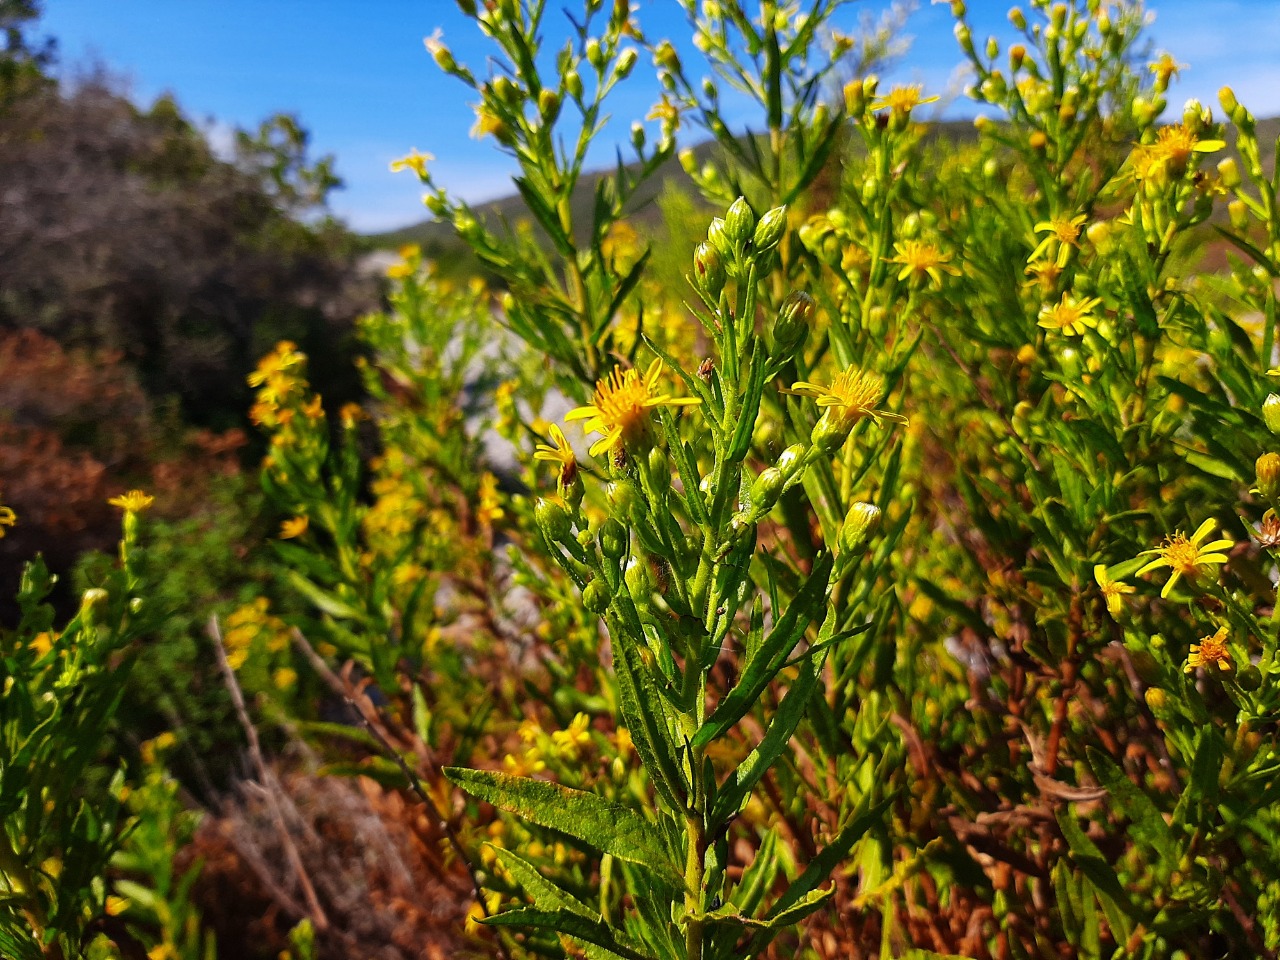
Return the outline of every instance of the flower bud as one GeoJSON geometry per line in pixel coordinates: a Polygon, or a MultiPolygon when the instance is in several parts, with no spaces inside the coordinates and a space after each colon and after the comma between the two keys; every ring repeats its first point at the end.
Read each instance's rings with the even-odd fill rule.
{"type": "Polygon", "coordinates": [[[1219,101],[1226,115],[1234,121],[1235,119],[1234,115],[1239,107],[1239,103],[1233,90],[1230,86],[1222,86],[1219,91],[1219,101]]]}
{"type": "Polygon", "coordinates": [[[756,251],[763,251],[770,249],[779,243],[785,231],[787,222],[787,207],[784,205],[767,211],[760,219],[755,229],[752,243],[756,251]]]}
{"type": "Polygon", "coordinates": [[[756,225],[756,218],[754,213],[744,197],[740,196],[730,207],[724,220],[724,229],[729,240],[736,245],[742,245],[752,238],[756,225]]]}
{"type": "Polygon", "coordinates": [[[654,446],[649,452],[647,460],[648,480],[653,493],[660,497],[665,495],[671,485],[671,472],[672,468],[664,449],[659,446],[654,446]]]}
{"type": "Polygon", "coordinates": [[[563,504],[557,501],[545,498],[539,498],[535,507],[535,519],[541,531],[548,541],[552,543],[559,543],[567,540],[571,532],[571,521],[568,513],[563,504]]]}
{"type": "Polygon", "coordinates": [[[565,73],[564,76],[565,89],[569,96],[575,100],[580,100],[583,92],[583,85],[580,74],[574,69],[565,73]]]}
{"type": "Polygon", "coordinates": [[[773,341],[771,355],[774,359],[790,358],[809,333],[811,321],[816,309],[816,303],[810,295],[802,291],[794,291],[783,301],[773,328],[773,341]]]}
{"type": "Polygon", "coordinates": [[[1237,200],[1233,200],[1228,205],[1228,210],[1230,222],[1233,228],[1240,231],[1246,230],[1249,225],[1249,220],[1247,208],[1243,201],[1237,200]]]}
{"type": "Polygon", "coordinates": [[[881,510],[871,503],[859,502],[852,505],[839,532],[838,541],[838,551],[843,556],[850,556],[860,551],[879,527],[881,516],[881,510]]]}
{"type": "Polygon", "coordinates": [[[602,553],[608,558],[615,561],[619,560],[627,550],[628,540],[627,532],[618,520],[610,517],[601,525],[598,538],[602,553]]]}
{"type": "Polygon", "coordinates": [[[682,65],[677,52],[673,44],[668,40],[663,39],[654,54],[654,64],[661,69],[671,71],[678,71],[682,65]]]}
{"type": "Polygon", "coordinates": [[[558,116],[561,103],[559,93],[549,88],[544,88],[540,93],[538,99],[539,112],[543,122],[549,125],[553,123],[558,116]]]}
{"type": "Polygon", "coordinates": [[[603,615],[607,610],[610,604],[610,591],[606,584],[600,579],[596,579],[589,582],[583,592],[582,597],[584,606],[587,611],[597,616],[603,615]]]}
{"type": "Polygon", "coordinates": [[[85,626],[90,627],[95,623],[98,614],[105,607],[109,600],[109,594],[105,589],[97,588],[91,588],[83,592],[79,615],[85,626]]]}
{"type": "Polygon", "coordinates": [[[803,444],[797,443],[785,449],[776,462],[776,466],[781,472],[787,481],[792,480],[802,465],[805,448],[803,444]]]}
{"type": "Polygon", "coordinates": [[[1273,434],[1280,435],[1280,396],[1270,392],[1262,404],[1262,416],[1268,428],[1273,434]]]}
{"type": "Polygon", "coordinates": [[[695,250],[694,261],[694,280],[700,292],[710,301],[715,302],[718,298],[725,285],[725,272],[723,259],[716,248],[707,243],[700,243],[695,250]]]}
{"type": "Polygon", "coordinates": [[[733,258],[733,246],[726,228],[726,220],[719,218],[714,218],[711,222],[708,229],[708,243],[726,260],[733,258]]]}
{"type": "Polygon", "coordinates": [[[654,583],[649,570],[648,564],[642,559],[633,557],[627,563],[624,574],[624,583],[633,601],[642,606],[649,604],[654,588],[654,583]]]}
{"type": "Polygon", "coordinates": [[[1021,69],[1026,56],[1026,49],[1024,45],[1020,44],[1015,44],[1009,48],[1009,56],[1011,71],[1015,73],[1021,69]]]}
{"type": "Polygon", "coordinates": [[[593,37],[588,40],[586,48],[586,57],[588,62],[594,69],[598,70],[602,69],[604,62],[604,53],[598,38],[593,37]]]}
{"type": "Polygon", "coordinates": [[[852,119],[860,119],[865,113],[867,102],[862,79],[854,79],[844,86],[843,93],[846,111],[852,119]]]}
{"type": "Polygon", "coordinates": [[[1269,452],[1259,457],[1256,462],[1256,482],[1259,493],[1268,500],[1275,500],[1280,494],[1280,454],[1269,452]]]}
{"type": "Polygon", "coordinates": [[[775,505],[785,486],[786,478],[782,472],[776,467],[769,467],[758,476],[752,486],[750,492],[752,511],[756,516],[763,516],[775,505]]]}
{"type": "Polygon", "coordinates": [[[1027,22],[1023,11],[1018,7],[1013,7],[1008,14],[1008,18],[1011,24],[1019,31],[1024,31],[1027,27],[1027,22]]]}
{"type": "Polygon", "coordinates": [[[606,497],[616,513],[624,517],[629,516],[632,509],[636,502],[637,494],[634,485],[628,479],[620,479],[609,484],[606,490],[606,497]]]}
{"type": "Polygon", "coordinates": [[[631,142],[634,149],[638,152],[642,150],[646,141],[646,133],[643,124],[638,121],[633,121],[631,128],[631,142]]]}
{"type": "Polygon", "coordinates": [[[997,40],[994,36],[990,36],[987,42],[985,51],[988,59],[994,60],[999,54],[999,44],[997,40]]]}
{"type": "Polygon", "coordinates": [[[1158,687],[1149,687],[1145,693],[1145,699],[1148,706],[1154,715],[1158,718],[1162,717],[1167,711],[1168,701],[1165,691],[1158,687]]]}
{"type": "Polygon", "coordinates": [[[615,70],[616,77],[619,79],[624,79],[631,73],[635,66],[638,58],[638,54],[634,48],[628,48],[619,56],[615,70]]]}
{"type": "Polygon", "coordinates": [[[1229,157],[1222,160],[1218,163],[1217,168],[1223,186],[1229,189],[1233,189],[1239,186],[1242,181],[1238,166],[1234,158],[1229,157]]]}

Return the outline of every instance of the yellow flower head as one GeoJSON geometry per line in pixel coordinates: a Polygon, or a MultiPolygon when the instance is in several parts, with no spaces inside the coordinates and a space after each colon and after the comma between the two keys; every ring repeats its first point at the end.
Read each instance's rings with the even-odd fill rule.
{"type": "Polygon", "coordinates": [[[593,456],[615,447],[633,444],[647,432],[650,423],[649,410],[656,407],[698,405],[701,401],[696,398],[673,398],[665,394],[656,393],[661,362],[656,358],[642,377],[635,368],[623,371],[616,368],[606,377],[597,382],[592,404],[572,410],[565,417],[566,421],[585,420],[584,429],[587,433],[598,433],[603,436],[593,444],[589,452],[593,456]]]}
{"type": "Polygon", "coordinates": [[[1112,580],[1105,565],[1100,564],[1094,566],[1093,570],[1095,579],[1104,599],[1109,613],[1113,619],[1118,619],[1121,611],[1121,597],[1126,594],[1131,594],[1135,592],[1134,586],[1118,581],[1112,580]]]}
{"type": "Polygon", "coordinates": [[[486,472],[481,475],[478,493],[478,518],[483,525],[488,526],[505,516],[505,512],[501,506],[496,477],[492,473],[486,472]]]}
{"type": "Polygon", "coordinates": [[[1101,302],[1099,298],[1087,298],[1078,300],[1069,294],[1064,294],[1060,302],[1054,305],[1045,305],[1039,313],[1038,326],[1047,329],[1056,331],[1066,336],[1078,336],[1083,334],[1085,328],[1097,327],[1097,319],[1093,313],[1094,308],[1101,302]]]}
{"type": "Polygon", "coordinates": [[[1169,53],[1165,52],[1154,62],[1149,67],[1151,73],[1155,75],[1160,84],[1167,85],[1171,77],[1178,75],[1185,65],[1177,62],[1169,53]]]}
{"type": "Polygon", "coordinates": [[[281,539],[286,539],[297,538],[307,531],[309,524],[309,519],[305,516],[296,516],[282,522],[279,535],[281,539]]]}
{"type": "Polygon", "coordinates": [[[923,89],[922,85],[899,85],[893,87],[888,93],[874,101],[871,106],[871,110],[889,109],[898,114],[908,114],[916,107],[938,101],[938,97],[921,98],[921,94],[923,89]]]}
{"type": "Polygon", "coordinates": [[[272,352],[263,357],[259,362],[257,369],[247,377],[248,384],[253,387],[259,387],[271,380],[288,375],[305,361],[305,355],[299,352],[292,341],[280,341],[272,352]]]}
{"type": "Polygon", "coordinates": [[[5,528],[14,526],[18,520],[15,513],[9,506],[0,505],[0,539],[5,535],[5,528]]]}
{"type": "Polygon", "coordinates": [[[900,280],[909,280],[916,284],[923,284],[926,278],[931,278],[936,285],[941,285],[943,271],[956,276],[960,272],[950,264],[951,255],[941,251],[931,243],[914,240],[907,240],[895,243],[896,256],[887,261],[904,265],[896,278],[900,280]]]}
{"type": "Polygon", "coordinates": [[[817,405],[824,410],[824,417],[829,417],[851,427],[863,418],[870,419],[879,425],[883,419],[906,424],[907,417],[877,407],[884,395],[884,379],[880,374],[851,367],[838,375],[829,387],[810,382],[797,382],[792,385],[791,393],[813,397],[817,405]]]}
{"type": "Polygon", "coordinates": [[[422,181],[428,179],[426,164],[435,159],[431,154],[419,152],[415,147],[407,156],[394,160],[390,164],[390,169],[393,173],[411,169],[422,181]]]}
{"type": "Polygon", "coordinates": [[[551,445],[540,444],[535,447],[534,459],[558,464],[557,480],[561,486],[570,486],[576,477],[578,469],[574,452],[558,425],[551,424],[548,431],[551,439],[551,445]]]}
{"type": "Polygon", "coordinates": [[[1028,261],[1037,260],[1056,246],[1056,263],[1059,268],[1065,267],[1070,257],[1070,252],[1073,247],[1078,247],[1082,226],[1087,218],[1083,214],[1070,218],[1056,218],[1035,224],[1033,229],[1037,233],[1046,233],[1047,235],[1034,250],[1028,261]]]}
{"type": "Polygon", "coordinates": [[[1137,571],[1138,575],[1162,567],[1169,567],[1173,571],[1161,592],[1161,597],[1167,597],[1181,577],[1192,579],[1202,572],[1201,568],[1227,563],[1228,557],[1219,551],[1235,546],[1233,541],[1224,539],[1203,543],[1215,527],[1215,521],[1210,518],[1205,520],[1189,539],[1180,530],[1168,537],[1160,547],[1146,551],[1141,555],[1156,555],[1154,559],[1137,571]]]}
{"type": "Polygon", "coordinates": [[[153,504],[155,498],[138,489],[133,489],[122,495],[109,499],[108,504],[123,509],[126,513],[135,514],[143,512],[153,504]]]}
{"type": "Polygon", "coordinates": [[[1219,628],[1213,636],[1200,638],[1200,644],[1192,644],[1184,672],[1190,673],[1199,667],[1217,666],[1220,671],[1226,672],[1232,670],[1232,657],[1227,644],[1228,628],[1224,626],[1219,628]]]}

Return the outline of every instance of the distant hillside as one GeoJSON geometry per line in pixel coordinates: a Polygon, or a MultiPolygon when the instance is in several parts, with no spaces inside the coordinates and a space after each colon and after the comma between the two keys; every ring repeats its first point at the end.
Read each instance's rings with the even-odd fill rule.
{"type": "MultiPolygon", "coordinates": [[[[471,259],[471,253],[456,236],[450,224],[432,219],[392,231],[369,235],[366,239],[374,249],[394,249],[409,243],[421,245],[427,257],[443,262],[471,259]]],[[[678,162],[673,159],[662,166],[637,192],[631,204],[633,217],[640,225],[657,222],[658,210],[655,201],[670,184],[680,188],[692,188],[692,184],[678,162]]],[[[510,196],[476,205],[476,213],[487,222],[514,222],[528,216],[522,197],[513,192],[510,196]]],[[[584,175],[575,192],[572,202],[575,223],[588,221],[596,187],[604,171],[584,175]]],[[[933,125],[929,137],[956,143],[970,143],[978,136],[970,120],[943,121],[933,125]]],[[[1258,120],[1257,131],[1268,173],[1274,171],[1276,139],[1280,134],[1280,117],[1258,120]]],[[[705,143],[695,148],[701,162],[718,150],[714,143],[705,143]]],[[[1233,145],[1228,151],[1235,154],[1233,145]]]]}

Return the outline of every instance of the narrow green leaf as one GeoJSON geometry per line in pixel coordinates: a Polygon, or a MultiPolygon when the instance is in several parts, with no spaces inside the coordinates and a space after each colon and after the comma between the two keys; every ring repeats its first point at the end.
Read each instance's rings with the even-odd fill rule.
{"type": "Polygon", "coordinates": [[[533,908],[520,908],[502,912],[483,921],[487,926],[512,926],[551,930],[603,948],[627,960],[653,960],[632,946],[620,942],[615,935],[616,931],[600,921],[595,921],[566,909],[544,910],[533,908]]]}
{"type": "Polygon", "coordinates": [[[757,782],[787,748],[792,736],[804,716],[810,700],[819,687],[819,680],[829,647],[802,659],[798,675],[787,691],[761,742],[734,771],[716,798],[711,815],[710,829],[714,834],[719,823],[738,814],[757,782]]]}
{"type": "Polygon", "coordinates": [[[450,781],[478,798],[539,825],[560,831],[619,859],[643,865],[668,878],[678,878],[667,856],[661,836],[652,825],[632,809],[606,800],[594,794],[549,782],[511,776],[497,772],[448,767],[443,771],[450,781]]]}
{"type": "MultiPolygon", "coordinates": [[[[1102,896],[1102,904],[1105,912],[1111,904],[1116,908],[1117,916],[1137,921],[1141,919],[1140,912],[1127,893],[1114,870],[1076,822],[1074,813],[1067,807],[1057,812],[1057,821],[1070,849],[1072,859],[1102,896]]],[[[1112,929],[1117,938],[1127,936],[1129,931],[1123,928],[1112,929]]],[[[1112,913],[1108,910],[1108,917],[1114,928],[1120,919],[1112,920],[1112,913]]]]}
{"type": "Polygon", "coordinates": [[[534,866],[511,851],[493,844],[487,844],[523,891],[531,897],[536,908],[543,910],[564,909],[597,922],[601,921],[599,914],[543,876],[534,866]]]}
{"type": "Polygon", "coordinates": [[[746,663],[737,683],[698,731],[693,740],[693,746],[704,746],[722,735],[747,713],[786,661],[825,602],[825,594],[833,563],[831,554],[823,554],[816,561],[804,585],[752,657],[746,663]]]}
{"type": "Polygon", "coordinates": [[[324,613],[339,620],[347,620],[366,621],[364,613],[321,588],[295,570],[287,570],[286,577],[287,581],[312,604],[324,613]]]}
{"type": "Polygon", "coordinates": [[[1165,864],[1171,869],[1177,858],[1174,836],[1164,818],[1147,794],[1129,779],[1122,769],[1109,757],[1094,748],[1088,747],[1087,752],[1089,764],[1100,783],[1119,805],[1123,813],[1130,821],[1129,833],[1136,839],[1154,849],[1165,864]]]}

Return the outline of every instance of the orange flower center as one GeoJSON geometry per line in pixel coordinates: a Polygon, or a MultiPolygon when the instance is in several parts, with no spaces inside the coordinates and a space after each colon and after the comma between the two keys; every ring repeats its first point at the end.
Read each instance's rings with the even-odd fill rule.
{"type": "Polygon", "coordinates": [[[1184,576],[1192,578],[1198,571],[1197,563],[1199,556],[1199,548],[1183,534],[1177,533],[1167,538],[1162,549],[1163,555],[1173,569],[1184,576]]]}

